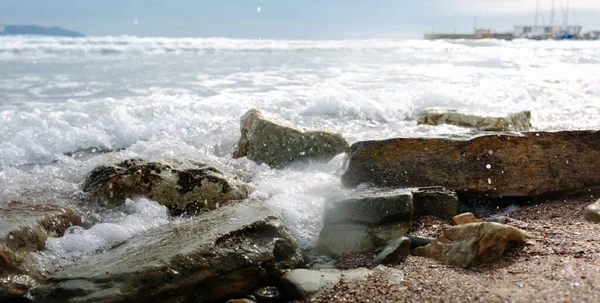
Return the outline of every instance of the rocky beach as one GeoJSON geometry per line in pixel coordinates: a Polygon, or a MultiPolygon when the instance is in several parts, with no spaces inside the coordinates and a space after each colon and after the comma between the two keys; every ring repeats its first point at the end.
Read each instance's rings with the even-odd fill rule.
{"type": "MultiPolygon", "coordinates": [[[[600,221],[600,131],[596,61],[572,61],[564,53],[581,53],[577,47],[549,42],[478,42],[474,45],[444,42],[386,41],[262,41],[194,39],[42,38],[12,37],[0,52],[0,64],[17,74],[0,73],[0,191],[0,301],[15,302],[387,302],[597,302],[600,295],[600,251],[597,227],[600,221]],[[440,73],[446,63],[455,68],[451,74],[440,73]],[[529,53],[539,66],[521,60],[529,53]],[[568,73],[543,60],[560,62],[568,73]],[[73,66],[94,72],[80,74],[73,66]],[[534,54],[548,52],[541,60],[534,54]]],[[[580,42],[585,54],[599,52],[598,44],[580,42]]]]}

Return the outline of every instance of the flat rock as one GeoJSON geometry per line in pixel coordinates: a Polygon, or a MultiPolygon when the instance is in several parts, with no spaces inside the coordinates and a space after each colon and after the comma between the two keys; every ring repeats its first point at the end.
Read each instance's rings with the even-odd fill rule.
{"type": "Polygon", "coordinates": [[[342,177],[343,184],[348,187],[356,187],[361,184],[366,183],[381,187],[408,187],[443,186],[456,192],[460,196],[495,198],[502,197],[525,197],[566,192],[600,185],[600,174],[592,173],[600,169],[600,131],[562,131],[560,132],[531,132],[520,135],[512,134],[504,134],[484,135],[466,140],[433,138],[403,138],[375,141],[358,142],[352,145],[347,170],[342,177]]]}
{"type": "Polygon", "coordinates": [[[234,158],[246,157],[260,164],[265,163],[274,168],[281,168],[295,162],[307,162],[312,161],[327,162],[335,156],[348,150],[349,145],[341,134],[325,130],[308,130],[297,127],[278,116],[255,109],[250,109],[241,119],[241,137],[233,154],[234,158]]]}
{"type": "Polygon", "coordinates": [[[133,198],[137,196],[144,196],[166,206],[174,213],[189,212],[194,212],[214,209],[231,201],[246,199],[255,188],[235,177],[222,172],[216,168],[205,164],[176,159],[167,159],[159,161],[147,161],[140,159],[130,159],[114,165],[104,165],[94,168],[87,176],[82,187],[83,191],[89,193],[92,200],[102,205],[114,206],[123,204],[127,198],[133,198]]]}
{"type": "Polygon", "coordinates": [[[37,288],[34,295],[36,302],[214,302],[247,296],[265,283],[270,283],[279,278],[285,270],[292,269],[301,264],[302,257],[295,241],[288,232],[280,215],[262,203],[253,200],[228,205],[195,217],[182,218],[138,235],[112,250],[78,260],[76,264],[52,275],[47,283],[37,288]]]}
{"type": "Polygon", "coordinates": [[[526,131],[530,129],[531,125],[530,121],[531,115],[530,111],[523,111],[510,114],[508,116],[504,117],[481,116],[472,114],[461,113],[454,110],[442,110],[430,109],[420,113],[416,124],[424,124],[433,125],[448,124],[473,128],[485,131],[526,131]]]}
{"type": "Polygon", "coordinates": [[[316,270],[300,269],[296,269],[286,272],[282,277],[282,283],[285,291],[295,299],[308,300],[316,298],[325,290],[332,287],[340,281],[343,280],[348,282],[353,281],[359,282],[366,281],[370,275],[382,273],[389,283],[398,284],[404,280],[404,274],[399,270],[380,265],[371,270],[364,268],[359,268],[347,270],[327,269],[316,270]]]}
{"type": "Polygon", "coordinates": [[[317,244],[317,253],[335,258],[352,253],[372,250],[378,246],[385,245],[390,241],[406,234],[411,224],[414,214],[412,191],[407,189],[367,189],[347,192],[345,197],[327,202],[325,207],[324,222],[317,244]]]}
{"type": "Polygon", "coordinates": [[[502,224],[490,222],[478,222],[454,226],[444,232],[431,243],[413,250],[414,255],[435,259],[443,263],[464,268],[495,260],[501,258],[506,250],[514,245],[523,243],[528,235],[524,231],[514,227],[502,224]]]}
{"type": "Polygon", "coordinates": [[[591,204],[585,208],[583,213],[586,220],[594,222],[600,222],[600,199],[595,202],[596,203],[591,204]]]}

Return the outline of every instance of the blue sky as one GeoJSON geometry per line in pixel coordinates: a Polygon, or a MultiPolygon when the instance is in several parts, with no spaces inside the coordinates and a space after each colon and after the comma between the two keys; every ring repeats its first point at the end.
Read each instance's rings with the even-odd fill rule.
{"type": "MultiPolygon", "coordinates": [[[[500,31],[510,31],[515,24],[534,23],[537,0],[331,0],[278,1],[274,0],[218,0],[212,1],[194,0],[0,0],[0,22],[8,24],[35,24],[49,26],[59,26],[82,32],[88,35],[125,35],[179,37],[213,37],[295,39],[405,38],[420,38],[423,33],[432,31],[459,32],[471,32],[476,18],[478,27],[491,28],[500,31]]],[[[584,26],[584,31],[600,28],[600,0],[555,0],[556,8],[555,19],[557,24],[564,20],[567,2],[570,8],[569,23],[576,22],[584,26]]],[[[549,23],[551,0],[540,0],[545,23],[549,23]]]]}

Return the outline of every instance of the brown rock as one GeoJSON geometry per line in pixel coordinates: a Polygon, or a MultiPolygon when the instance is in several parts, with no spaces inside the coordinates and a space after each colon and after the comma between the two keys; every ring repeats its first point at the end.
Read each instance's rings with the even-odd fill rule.
{"type": "Polygon", "coordinates": [[[464,268],[501,258],[504,252],[513,245],[523,243],[527,237],[527,233],[517,228],[507,225],[489,222],[476,222],[455,226],[445,231],[431,243],[425,246],[415,248],[412,252],[416,255],[435,259],[444,263],[464,268]]]}
{"type": "Polygon", "coordinates": [[[246,157],[260,164],[265,163],[272,167],[279,168],[284,167],[294,162],[320,161],[325,162],[331,160],[335,155],[346,152],[349,147],[348,143],[340,134],[324,130],[306,130],[295,126],[278,116],[260,111],[256,109],[250,109],[241,119],[241,137],[233,154],[234,158],[246,157]]]}
{"type": "Polygon", "coordinates": [[[594,222],[600,222],[600,199],[594,203],[590,205],[585,208],[583,213],[586,220],[594,222]]]}
{"type": "Polygon", "coordinates": [[[560,132],[532,132],[521,135],[508,134],[486,135],[466,140],[407,138],[358,142],[352,145],[349,157],[349,166],[342,178],[344,186],[355,187],[364,182],[383,187],[408,187],[441,185],[464,196],[485,197],[515,197],[532,196],[573,190],[600,185],[600,175],[592,172],[600,170],[600,131],[562,131],[560,132]]]}
{"type": "Polygon", "coordinates": [[[477,222],[478,220],[473,213],[469,212],[467,212],[454,216],[452,219],[452,225],[460,225],[470,223],[477,222]]]}

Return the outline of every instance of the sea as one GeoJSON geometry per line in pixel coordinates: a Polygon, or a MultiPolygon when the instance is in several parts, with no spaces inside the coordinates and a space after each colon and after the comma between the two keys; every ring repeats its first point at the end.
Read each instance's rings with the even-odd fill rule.
{"type": "MultiPolygon", "coordinates": [[[[460,127],[417,125],[416,120],[421,111],[431,108],[453,109],[486,115],[502,116],[512,112],[530,110],[533,131],[600,129],[600,41],[398,40],[250,40],[219,38],[143,38],[130,36],[69,38],[22,36],[0,36],[0,204],[19,201],[33,205],[48,203],[78,206],[82,181],[94,167],[136,157],[147,159],[182,158],[210,163],[225,171],[243,175],[256,186],[255,196],[281,211],[290,229],[305,249],[312,247],[321,228],[324,202],[342,191],[339,174],[345,158],[342,154],[327,162],[276,170],[246,159],[232,159],[232,152],[240,135],[240,117],[252,107],[274,113],[301,127],[340,131],[349,142],[400,137],[432,137],[463,134],[470,131],[460,127]]],[[[106,250],[142,232],[174,220],[163,206],[142,197],[127,201],[117,214],[96,213],[98,224],[90,228],[72,227],[64,237],[48,239],[43,258],[74,259],[106,250]]]]}

